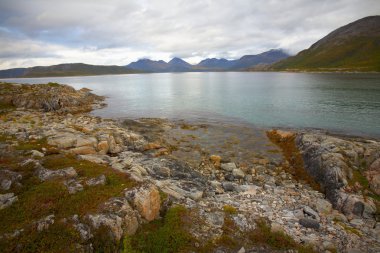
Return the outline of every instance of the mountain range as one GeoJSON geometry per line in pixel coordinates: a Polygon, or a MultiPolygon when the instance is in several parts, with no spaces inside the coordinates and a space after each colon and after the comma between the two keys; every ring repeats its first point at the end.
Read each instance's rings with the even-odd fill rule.
{"type": "Polygon", "coordinates": [[[127,68],[148,72],[180,72],[203,71],[237,71],[244,70],[248,68],[253,67],[259,64],[271,64],[283,59],[284,59],[290,56],[282,50],[277,49],[277,50],[274,49],[260,54],[254,55],[246,55],[236,60],[228,60],[223,58],[219,59],[215,58],[208,58],[202,61],[195,65],[192,65],[181,59],[177,57],[168,62],[162,61],[155,61],[148,59],[143,59],[133,62],[126,66],[127,68]]]}
{"type": "Polygon", "coordinates": [[[368,72],[373,71],[380,72],[380,16],[370,16],[358,20],[337,29],[315,43],[308,49],[302,51],[296,55],[274,64],[270,69],[276,71],[280,70],[291,71],[349,71],[368,72]]]}
{"type": "Polygon", "coordinates": [[[76,63],[62,64],[50,66],[42,66],[27,68],[17,68],[4,70],[0,70],[0,78],[35,77],[62,76],[97,75],[114,74],[122,74],[152,72],[191,72],[214,71],[314,71],[326,72],[333,71],[343,72],[346,71],[369,72],[371,71],[380,72],[380,16],[370,16],[358,20],[337,29],[315,43],[309,48],[300,52],[294,56],[290,56],[281,49],[275,49],[255,55],[247,55],[235,60],[208,58],[203,60],[197,64],[192,65],[181,59],[176,57],[168,62],[162,60],[156,61],[148,59],[142,59],[124,66],[113,66],[91,65],[80,63],[76,63]]]}

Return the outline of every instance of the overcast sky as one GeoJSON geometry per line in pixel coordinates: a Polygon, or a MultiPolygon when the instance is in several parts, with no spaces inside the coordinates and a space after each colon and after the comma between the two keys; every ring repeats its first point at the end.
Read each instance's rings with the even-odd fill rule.
{"type": "Polygon", "coordinates": [[[161,59],[168,60],[174,56],[181,57],[193,64],[204,58],[211,57],[234,59],[246,54],[255,54],[274,48],[282,48],[293,54],[309,46],[336,28],[366,16],[380,14],[380,0],[235,0],[103,0],[66,0],[62,1],[44,0],[0,0],[0,69],[75,62],[82,62],[91,64],[124,65],[141,58],[161,59]]]}

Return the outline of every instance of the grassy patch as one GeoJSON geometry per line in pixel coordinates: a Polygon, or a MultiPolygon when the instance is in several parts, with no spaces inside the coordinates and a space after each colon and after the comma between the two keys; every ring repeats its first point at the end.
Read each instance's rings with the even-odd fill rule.
{"type": "Polygon", "coordinates": [[[25,151],[34,150],[42,151],[42,148],[50,149],[53,148],[53,147],[47,144],[47,139],[45,138],[41,138],[43,139],[35,140],[23,141],[19,141],[18,145],[14,148],[17,150],[21,150],[25,151]]]}
{"type": "Polygon", "coordinates": [[[286,172],[291,174],[298,180],[303,181],[309,184],[314,190],[321,191],[321,186],[305,171],[304,164],[302,156],[297,147],[295,141],[295,135],[290,135],[285,138],[281,137],[276,130],[272,130],[267,132],[267,136],[273,143],[280,147],[286,160],[289,162],[290,166],[283,166],[286,172]]]}
{"type": "Polygon", "coordinates": [[[101,175],[105,175],[107,180],[105,185],[92,186],[90,187],[85,186],[83,191],[70,195],[62,179],[52,180],[42,182],[34,176],[34,166],[30,165],[22,167],[20,166],[13,169],[22,173],[23,175],[22,187],[15,192],[19,199],[11,206],[0,211],[0,218],[2,221],[0,224],[0,234],[7,232],[11,232],[28,224],[34,220],[53,214],[58,218],[62,218],[78,214],[80,215],[95,211],[100,205],[110,198],[121,194],[125,188],[136,186],[135,182],[130,180],[127,175],[114,171],[109,167],[85,161],[76,160],[74,156],[58,155],[51,155],[42,159],[43,166],[49,169],[58,169],[70,167],[74,167],[83,180],[101,175]]]}
{"type": "Polygon", "coordinates": [[[23,232],[19,238],[15,239],[4,240],[0,240],[0,251],[5,253],[6,252],[50,252],[78,252],[78,250],[75,246],[76,243],[80,242],[81,239],[79,233],[70,225],[59,222],[55,222],[54,224],[50,225],[48,229],[40,232],[30,228],[23,232]]]}
{"type": "Polygon", "coordinates": [[[135,236],[124,238],[124,252],[142,252],[161,253],[180,252],[185,249],[191,244],[192,238],[190,234],[183,229],[186,224],[187,211],[182,205],[170,208],[162,220],[157,220],[142,226],[135,236]]]}
{"type": "Polygon", "coordinates": [[[229,205],[225,205],[224,207],[223,205],[223,209],[225,213],[232,215],[237,213],[237,211],[235,207],[229,205]]]}
{"type": "Polygon", "coordinates": [[[358,235],[360,237],[362,236],[361,232],[355,228],[351,227],[340,221],[336,221],[336,223],[340,226],[347,232],[358,235]]]}

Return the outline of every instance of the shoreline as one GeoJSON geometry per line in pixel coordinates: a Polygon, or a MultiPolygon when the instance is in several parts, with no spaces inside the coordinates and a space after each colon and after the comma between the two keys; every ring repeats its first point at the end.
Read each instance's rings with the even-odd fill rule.
{"type": "Polygon", "coordinates": [[[11,101],[17,108],[10,106],[0,114],[1,143],[0,148],[5,164],[0,164],[0,179],[9,181],[1,191],[1,206],[0,215],[7,224],[0,226],[0,248],[3,242],[15,246],[20,241],[28,242],[28,232],[38,239],[62,223],[79,236],[74,243],[71,237],[65,238],[79,249],[97,249],[101,228],[106,229],[106,241],[119,246],[120,241],[129,238],[130,246],[140,247],[137,237],[145,233],[157,236],[157,232],[149,230],[149,223],[156,219],[167,226],[165,222],[175,210],[181,210],[177,222],[184,222],[179,230],[173,229],[176,236],[184,234],[190,237],[188,246],[194,251],[213,251],[220,249],[230,252],[236,252],[242,248],[246,250],[260,250],[289,249],[322,252],[327,250],[347,252],[352,249],[364,249],[369,252],[376,252],[380,247],[380,227],[376,220],[376,206],[373,199],[372,181],[367,185],[359,185],[364,176],[355,174],[363,166],[372,166],[380,156],[380,143],[341,139],[324,133],[272,131],[242,126],[206,125],[160,119],[119,120],[105,119],[89,114],[92,109],[101,107],[104,100],[85,89],[77,91],[68,86],[56,85],[34,86],[13,92],[12,86],[0,90],[3,101],[11,101]],[[306,172],[312,175],[327,172],[326,177],[315,177],[316,182],[324,187],[323,193],[312,188],[298,172],[306,172]],[[19,214],[44,205],[45,195],[49,192],[58,194],[48,198],[51,208],[43,209],[26,220],[19,214]],[[265,240],[255,244],[262,234],[266,237],[282,238],[287,243],[277,245],[265,240]],[[314,162],[320,159],[330,168],[326,171],[314,162]],[[38,195],[28,189],[28,184],[41,191],[38,195]],[[351,180],[345,170],[353,172],[351,180]],[[57,196],[63,196],[61,206],[57,196]],[[32,196],[34,201],[28,201],[28,196],[32,196]],[[87,206],[84,211],[77,206],[87,206]],[[299,164],[302,158],[306,166],[299,164]],[[44,98],[35,94],[45,94],[44,98]],[[71,206],[75,209],[68,209],[64,207],[71,206]],[[338,173],[331,176],[330,171],[338,173]]]}

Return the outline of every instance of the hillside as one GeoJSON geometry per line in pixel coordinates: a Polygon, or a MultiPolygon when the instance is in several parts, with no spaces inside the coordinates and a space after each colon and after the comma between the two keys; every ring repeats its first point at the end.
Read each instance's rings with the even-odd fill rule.
{"type": "Polygon", "coordinates": [[[308,49],[302,51],[296,55],[273,65],[271,69],[274,70],[299,71],[360,71],[364,72],[369,71],[380,71],[380,16],[371,16],[356,21],[335,30],[314,44],[308,49]]]}
{"type": "Polygon", "coordinates": [[[124,67],[116,66],[91,65],[80,63],[72,63],[70,64],[62,64],[50,66],[40,66],[28,68],[20,68],[14,69],[0,70],[0,78],[7,78],[30,77],[43,77],[66,76],[74,76],[95,75],[118,74],[123,74],[136,73],[141,72],[124,67]]]}

